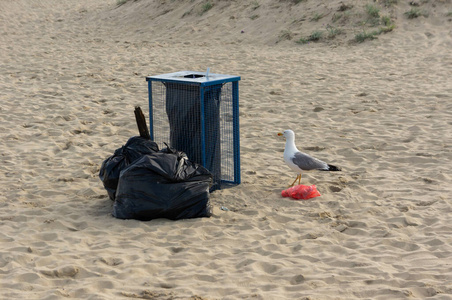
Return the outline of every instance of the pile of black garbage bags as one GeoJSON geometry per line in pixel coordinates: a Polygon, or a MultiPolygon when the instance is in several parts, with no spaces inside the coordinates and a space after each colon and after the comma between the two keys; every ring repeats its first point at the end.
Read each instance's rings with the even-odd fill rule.
{"type": "Polygon", "coordinates": [[[189,160],[185,153],[168,147],[160,151],[156,142],[137,136],[129,139],[124,146],[118,149],[102,163],[99,176],[110,198],[114,201],[113,216],[122,219],[134,219],[146,221],[159,218],[165,218],[173,220],[203,217],[210,217],[212,213],[209,190],[212,183],[212,174],[204,167],[189,160]]]}

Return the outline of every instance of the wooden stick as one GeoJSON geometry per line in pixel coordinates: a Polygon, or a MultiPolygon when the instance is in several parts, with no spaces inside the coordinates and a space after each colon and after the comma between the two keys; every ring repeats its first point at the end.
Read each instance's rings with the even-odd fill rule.
{"type": "Polygon", "coordinates": [[[138,106],[136,106],[134,111],[137,124],[140,135],[143,138],[151,140],[150,139],[150,135],[149,130],[147,126],[145,117],[140,107],[138,106]]]}

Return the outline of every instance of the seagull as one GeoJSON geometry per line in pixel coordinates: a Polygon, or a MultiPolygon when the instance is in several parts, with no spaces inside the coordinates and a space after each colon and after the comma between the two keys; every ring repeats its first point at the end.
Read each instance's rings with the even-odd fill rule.
{"type": "Polygon", "coordinates": [[[278,136],[284,136],[286,139],[284,154],[284,160],[289,167],[297,173],[297,177],[294,181],[289,187],[293,186],[297,180],[300,185],[302,171],[316,170],[327,171],[341,171],[341,169],[311,156],[298,150],[295,144],[295,133],[291,130],[286,130],[282,133],[278,133],[278,136]]]}

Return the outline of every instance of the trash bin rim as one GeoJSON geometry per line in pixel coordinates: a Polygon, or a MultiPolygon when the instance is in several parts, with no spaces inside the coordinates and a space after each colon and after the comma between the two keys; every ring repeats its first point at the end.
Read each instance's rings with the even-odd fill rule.
{"type": "Polygon", "coordinates": [[[221,74],[209,73],[208,77],[205,76],[207,72],[189,71],[180,71],[178,72],[170,73],[152,76],[147,76],[145,81],[150,81],[171,82],[185,84],[191,84],[201,86],[207,86],[211,85],[220,84],[237,81],[241,80],[240,76],[237,76],[221,74]],[[184,77],[191,75],[197,75],[202,77],[190,78],[184,77]]]}

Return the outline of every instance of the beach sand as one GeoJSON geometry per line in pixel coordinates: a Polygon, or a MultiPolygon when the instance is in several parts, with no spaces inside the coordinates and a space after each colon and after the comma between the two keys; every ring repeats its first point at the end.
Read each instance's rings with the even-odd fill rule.
{"type": "Polygon", "coordinates": [[[413,7],[405,0],[386,8],[383,1],[372,3],[390,15],[396,25],[393,31],[362,43],[353,42],[353,37],[361,31],[365,1],[342,1],[351,8],[340,12],[341,1],[225,1],[130,1],[118,7],[118,0],[68,0],[14,1],[0,0],[0,183],[0,299],[452,299],[452,42],[451,1],[417,1],[413,7]],[[139,104],[148,115],[147,76],[186,70],[203,71],[209,68],[211,72],[240,76],[240,122],[242,185],[212,192],[213,217],[174,221],[159,219],[146,222],[116,219],[111,215],[113,206],[98,176],[101,162],[138,133],[132,109],[139,104]],[[294,130],[298,149],[342,168],[342,172],[303,172],[302,184],[315,184],[322,196],[302,202],[281,197],[281,192],[296,176],[283,161],[284,140],[276,133],[286,129],[294,130]],[[330,23],[347,31],[333,39],[303,44],[295,42],[318,28],[325,31],[330,23]],[[404,12],[417,8],[425,15],[409,20],[404,12]]]}

